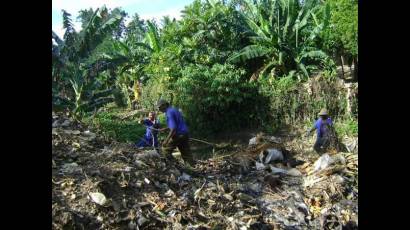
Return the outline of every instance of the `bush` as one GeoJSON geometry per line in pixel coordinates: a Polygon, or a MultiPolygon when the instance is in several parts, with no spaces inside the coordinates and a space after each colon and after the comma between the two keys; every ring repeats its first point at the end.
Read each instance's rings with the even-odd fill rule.
{"type": "Polygon", "coordinates": [[[205,66],[191,65],[185,68],[182,72],[182,77],[178,79],[175,85],[175,104],[183,110],[192,130],[204,134],[208,134],[221,131],[227,129],[232,131],[259,124],[261,118],[260,114],[264,114],[263,102],[267,101],[258,94],[257,84],[248,82],[245,77],[245,71],[228,64],[222,65],[216,64],[211,67],[205,66]]]}
{"type": "Polygon", "coordinates": [[[132,143],[136,142],[139,138],[143,136],[145,132],[145,126],[138,124],[136,120],[122,120],[119,116],[122,110],[114,108],[111,108],[106,111],[97,112],[94,117],[89,116],[83,119],[86,124],[91,125],[99,130],[109,137],[110,137],[120,142],[132,142],[132,143]]]}
{"type": "Polygon", "coordinates": [[[347,120],[339,122],[335,122],[335,129],[338,135],[341,136],[358,136],[358,121],[356,120],[351,119],[347,120]]]}
{"type": "MultiPolygon", "coordinates": [[[[334,78],[319,77],[310,79],[306,82],[299,81],[290,76],[277,79],[262,79],[259,81],[260,85],[260,92],[270,98],[270,113],[269,122],[279,126],[287,124],[297,124],[307,121],[311,122],[317,119],[317,114],[321,108],[327,108],[331,117],[341,120],[351,119],[351,115],[347,110],[347,106],[346,89],[334,78]]],[[[357,103],[352,103],[354,111],[357,111],[357,103]]],[[[352,98],[353,102],[357,99],[352,98]]]]}

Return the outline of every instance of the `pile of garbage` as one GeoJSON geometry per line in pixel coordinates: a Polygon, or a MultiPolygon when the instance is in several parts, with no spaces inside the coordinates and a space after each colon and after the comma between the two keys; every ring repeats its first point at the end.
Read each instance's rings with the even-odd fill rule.
{"type": "Polygon", "coordinates": [[[304,156],[288,150],[280,138],[264,136],[259,136],[247,146],[227,155],[198,161],[196,168],[198,175],[191,175],[182,169],[166,163],[165,159],[153,149],[139,150],[130,145],[109,140],[60,114],[53,114],[52,151],[52,221],[53,229],[150,229],[154,228],[169,229],[343,229],[357,229],[357,154],[347,153],[317,155],[315,161],[306,160],[304,156]]]}

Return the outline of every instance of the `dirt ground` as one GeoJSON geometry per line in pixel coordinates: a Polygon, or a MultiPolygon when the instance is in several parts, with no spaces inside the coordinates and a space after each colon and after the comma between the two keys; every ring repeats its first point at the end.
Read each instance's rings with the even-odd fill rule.
{"type": "Polygon", "coordinates": [[[251,131],[230,136],[233,141],[223,137],[214,147],[192,142],[192,147],[196,155],[197,162],[194,173],[185,170],[182,163],[171,163],[151,149],[140,150],[130,145],[109,140],[60,114],[53,114],[52,155],[52,229],[59,229],[305,229],[357,229],[358,197],[357,178],[357,140],[346,140],[351,152],[330,152],[322,155],[310,151],[314,138],[301,138],[296,135],[285,135],[278,137],[259,135],[253,145],[247,145],[252,135],[251,131]],[[332,161],[318,169],[318,161],[326,157],[332,161]],[[208,157],[200,157],[201,151],[208,157]],[[273,153],[282,156],[275,159],[273,153]]]}

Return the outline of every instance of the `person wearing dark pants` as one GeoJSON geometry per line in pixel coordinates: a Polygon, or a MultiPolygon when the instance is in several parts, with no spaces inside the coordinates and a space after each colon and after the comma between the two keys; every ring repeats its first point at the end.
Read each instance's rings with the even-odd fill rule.
{"type": "Polygon", "coordinates": [[[330,137],[333,126],[333,124],[331,118],[329,117],[326,109],[322,109],[318,115],[319,115],[319,119],[315,122],[313,127],[309,130],[308,131],[306,136],[309,136],[312,131],[316,130],[317,135],[315,143],[313,147],[314,150],[318,153],[323,153],[328,147],[330,143],[331,139],[330,137]]]}
{"type": "Polygon", "coordinates": [[[169,129],[168,135],[165,139],[162,144],[162,152],[168,160],[173,161],[175,160],[172,155],[173,150],[176,148],[181,152],[181,156],[184,161],[186,168],[190,169],[195,163],[190,149],[189,140],[189,135],[188,128],[180,111],[176,107],[171,107],[167,101],[160,99],[157,104],[159,110],[165,113],[167,126],[169,129]]]}

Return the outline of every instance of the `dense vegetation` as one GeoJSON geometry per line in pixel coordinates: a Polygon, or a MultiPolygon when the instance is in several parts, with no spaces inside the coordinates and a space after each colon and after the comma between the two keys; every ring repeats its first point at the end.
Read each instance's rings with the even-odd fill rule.
{"type": "Polygon", "coordinates": [[[339,131],[348,134],[357,134],[357,103],[348,102],[349,96],[339,86],[336,71],[337,63],[354,65],[354,79],[357,79],[358,54],[357,49],[357,0],[276,0],[241,0],[219,1],[213,0],[203,1],[197,0],[184,8],[180,21],[165,17],[159,22],[141,20],[136,13],[128,25],[123,22],[128,14],[119,8],[111,9],[104,8],[82,10],[78,17],[82,25],[81,31],[75,31],[70,13],[63,11],[64,37],[60,39],[53,31],[52,36],[53,44],[52,48],[53,110],[67,110],[74,117],[98,124],[115,133],[115,137],[124,141],[144,130],[129,130],[132,124],[123,122],[110,124],[114,118],[107,114],[94,112],[113,102],[121,110],[131,109],[135,101],[144,108],[153,109],[155,102],[162,97],[181,108],[193,132],[204,134],[249,127],[273,131],[283,125],[311,122],[321,107],[327,107],[334,118],[339,120],[339,131]],[[143,85],[141,98],[136,98],[139,81],[143,85]],[[126,132],[130,136],[121,136],[120,132],[126,132]]]}

